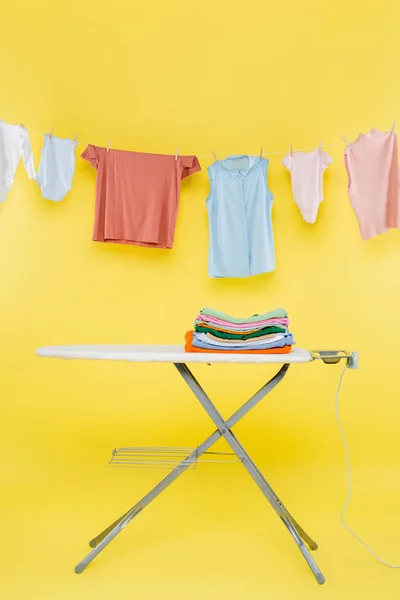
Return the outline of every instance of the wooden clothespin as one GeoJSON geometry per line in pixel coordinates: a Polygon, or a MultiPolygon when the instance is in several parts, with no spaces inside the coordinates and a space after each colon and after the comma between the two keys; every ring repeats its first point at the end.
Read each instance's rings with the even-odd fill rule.
{"type": "Polygon", "coordinates": [[[263,153],[264,149],[262,146],[260,153],[260,161],[263,157],[263,153]]]}
{"type": "Polygon", "coordinates": [[[111,144],[111,140],[112,139],[108,140],[107,149],[106,151],[109,152],[110,150],[111,144]]]}
{"type": "Polygon", "coordinates": [[[49,137],[52,138],[54,129],[54,127],[53,125],[50,131],[49,137]]]}
{"type": "Polygon", "coordinates": [[[394,132],[396,125],[396,119],[393,123],[393,125],[391,131],[392,132],[394,132]]]}
{"type": "Polygon", "coordinates": [[[23,129],[27,129],[26,128],[21,122],[20,125],[23,129]]]}
{"type": "Polygon", "coordinates": [[[290,156],[293,156],[293,148],[291,143],[290,146],[290,156]]]}
{"type": "Polygon", "coordinates": [[[212,154],[215,161],[217,161],[217,157],[216,154],[214,150],[212,150],[212,154]]]}
{"type": "Polygon", "coordinates": [[[178,161],[178,152],[179,154],[178,148],[176,148],[175,160],[178,161]]]}

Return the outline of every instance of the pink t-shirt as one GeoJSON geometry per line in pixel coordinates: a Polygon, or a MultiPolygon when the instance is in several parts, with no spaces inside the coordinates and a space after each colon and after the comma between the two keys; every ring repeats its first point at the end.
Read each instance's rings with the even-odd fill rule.
{"type": "Polygon", "coordinates": [[[399,190],[398,139],[395,131],[383,132],[373,129],[367,134],[360,133],[355,142],[348,144],[345,151],[345,164],[348,176],[348,192],[351,203],[359,221],[360,233],[364,240],[368,239],[385,232],[390,228],[399,228],[399,190]]]}
{"type": "Polygon", "coordinates": [[[172,248],[178,209],[181,180],[201,169],[198,159],[194,156],[179,156],[177,161],[174,156],[142,153],[110,149],[108,153],[106,148],[89,145],[81,155],[98,171],[96,187],[96,202],[93,240],[97,241],[128,244],[147,247],[172,248]]]}

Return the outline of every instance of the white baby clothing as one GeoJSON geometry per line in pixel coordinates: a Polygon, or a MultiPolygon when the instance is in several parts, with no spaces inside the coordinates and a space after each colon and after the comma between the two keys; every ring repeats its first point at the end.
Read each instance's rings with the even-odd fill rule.
{"type": "Polygon", "coordinates": [[[292,188],[294,199],[300,210],[304,221],[311,224],[315,222],[318,214],[319,205],[323,200],[323,172],[332,162],[332,158],[325,152],[319,148],[309,153],[298,151],[292,154],[287,154],[283,160],[283,164],[287,167],[291,175],[292,188]]]}
{"type": "Polygon", "coordinates": [[[21,125],[12,125],[0,120],[0,203],[4,202],[13,184],[16,170],[22,156],[24,162],[25,168],[28,174],[29,178],[34,179],[35,175],[34,161],[27,130],[21,125]]]}
{"type": "Polygon", "coordinates": [[[46,134],[44,137],[44,145],[42,150],[40,163],[36,180],[40,185],[43,198],[52,200],[57,202],[62,200],[69,191],[71,189],[75,167],[75,156],[74,152],[77,142],[67,138],[61,138],[46,134]]]}

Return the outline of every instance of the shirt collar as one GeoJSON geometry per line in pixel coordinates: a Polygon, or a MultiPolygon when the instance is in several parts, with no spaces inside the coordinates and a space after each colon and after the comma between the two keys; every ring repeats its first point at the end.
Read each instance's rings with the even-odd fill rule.
{"type": "Polygon", "coordinates": [[[227,157],[223,161],[219,161],[221,165],[232,177],[237,178],[239,175],[245,177],[252,169],[259,159],[259,157],[252,156],[246,155],[232,155],[227,157]],[[248,166],[246,170],[241,170],[233,169],[228,166],[230,161],[233,159],[239,159],[242,158],[248,158],[249,162],[248,166]]]}

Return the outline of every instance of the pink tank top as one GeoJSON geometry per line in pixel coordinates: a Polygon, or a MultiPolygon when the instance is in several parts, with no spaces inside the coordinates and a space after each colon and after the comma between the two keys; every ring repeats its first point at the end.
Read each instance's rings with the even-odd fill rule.
{"type": "Polygon", "coordinates": [[[348,176],[348,192],[351,203],[358,219],[361,235],[364,241],[385,232],[390,228],[399,228],[399,176],[398,153],[398,139],[395,131],[381,132],[373,128],[368,134],[360,134],[354,142],[347,145],[345,152],[345,164],[348,176]]]}
{"type": "Polygon", "coordinates": [[[110,149],[89,145],[82,155],[97,171],[95,220],[92,239],[96,241],[162,248],[172,248],[178,209],[181,180],[201,169],[196,156],[179,156],[177,161],[173,155],[151,154],[110,149]]]}

